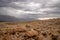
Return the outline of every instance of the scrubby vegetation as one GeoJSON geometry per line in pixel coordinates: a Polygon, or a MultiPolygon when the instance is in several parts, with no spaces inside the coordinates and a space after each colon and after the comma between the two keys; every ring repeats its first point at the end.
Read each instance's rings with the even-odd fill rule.
{"type": "Polygon", "coordinates": [[[57,19],[43,20],[30,21],[26,22],[0,22],[0,40],[60,40],[60,18],[57,18],[57,19]]]}

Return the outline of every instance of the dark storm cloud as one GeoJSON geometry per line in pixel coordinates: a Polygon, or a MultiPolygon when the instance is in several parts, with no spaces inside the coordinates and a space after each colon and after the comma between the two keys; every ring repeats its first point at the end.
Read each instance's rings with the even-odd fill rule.
{"type": "Polygon", "coordinates": [[[60,6],[59,5],[60,3],[59,3],[60,1],[59,0],[57,0],[58,2],[56,2],[56,0],[0,0],[0,7],[4,7],[5,5],[6,7],[10,7],[15,9],[26,10],[26,11],[37,11],[37,10],[43,9],[43,10],[47,8],[60,8],[60,6]],[[34,5],[36,5],[35,7],[34,5]],[[39,5],[40,4],[40,5],[39,5]],[[56,6],[55,6],[56,5],[56,6]],[[39,6],[39,7],[38,6],[39,6]],[[43,8],[44,8],[44,9],[43,8]]]}
{"type": "Polygon", "coordinates": [[[53,10],[49,11],[44,11],[47,13],[52,14],[56,14],[60,15],[60,0],[58,1],[53,5],[51,6],[47,6],[45,7],[54,8],[53,10]]]}
{"type": "Polygon", "coordinates": [[[0,7],[3,7],[9,5],[9,3],[16,2],[24,2],[28,0],[0,0],[0,7]]]}
{"type": "MultiPolygon", "coordinates": [[[[30,19],[28,20],[33,19],[34,19],[42,17],[60,17],[59,14],[60,16],[60,0],[0,0],[0,15],[3,15],[10,16],[9,18],[10,18],[9,20],[12,19],[13,17],[15,17],[21,20],[22,17],[24,20],[30,19]],[[14,16],[11,18],[10,19],[11,16],[14,16]]],[[[0,17],[3,18],[5,17],[0,17]]]]}
{"type": "Polygon", "coordinates": [[[12,2],[12,0],[0,0],[0,7],[3,7],[8,5],[8,3],[12,2]]]}

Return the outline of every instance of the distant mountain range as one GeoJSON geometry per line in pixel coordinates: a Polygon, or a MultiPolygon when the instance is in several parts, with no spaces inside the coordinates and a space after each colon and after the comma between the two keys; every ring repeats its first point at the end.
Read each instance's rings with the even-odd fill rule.
{"type": "Polygon", "coordinates": [[[21,21],[28,21],[35,20],[35,18],[17,18],[13,16],[5,15],[0,15],[0,22],[10,22],[21,21]]]}

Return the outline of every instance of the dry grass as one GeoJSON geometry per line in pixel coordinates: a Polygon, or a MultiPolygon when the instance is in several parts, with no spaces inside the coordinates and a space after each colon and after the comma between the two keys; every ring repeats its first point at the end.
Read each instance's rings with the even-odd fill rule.
{"type": "Polygon", "coordinates": [[[0,40],[60,40],[60,18],[57,18],[57,19],[50,19],[50,20],[36,20],[36,21],[28,21],[28,22],[0,22],[0,40]],[[32,30],[34,30],[32,31],[32,30]],[[32,29],[32,30],[31,29],[32,29]],[[32,35],[32,36],[31,36],[32,35]]]}

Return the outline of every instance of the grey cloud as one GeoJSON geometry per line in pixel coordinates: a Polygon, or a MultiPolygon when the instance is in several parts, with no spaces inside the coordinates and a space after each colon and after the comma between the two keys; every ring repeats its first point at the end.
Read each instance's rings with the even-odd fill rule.
{"type": "MultiPolygon", "coordinates": [[[[30,20],[34,19],[39,18],[43,17],[41,18],[46,17],[60,17],[60,1],[58,0],[0,0],[0,15],[6,15],[16,17],[17,15],[19,20],[20,19],[22,18],[26,20],[29,19],[29,20],[32,19],[30,20]],[[33,14],[28,13],[31,12],[33,14]],[[35,13],[36,14],[33,13],[34,11],[35,13]],[[37,13],[40,12],[39,14],[37,13]],[[20,11],[21,11],[21,12],[20,13],[20,11]],[[27,11],[28,11],[28,12],[27,13],[27,11]],[[45,13],[46,13],[46,14],[45,15],[45,13]],[[20,17],[20,18],[19,19],[19,17],[20,17]]],[[[2,17],[1,16],[1,18],[2,18],[2,17]]],[[[4,17],[3,16],[3,18],[4,18],[4,17]]]]}
{"type": "Polygon", "coordinates": [[[49,2],[53,2],[49,0],[0,0],[0,2],[1,3],[0,6],[3,6],[4,7],[4,6],[10,7],[15,9],[20,9],[20,10],[29,10],[29,11],[36,11],[42,9],[42,8],[55,8],[55,7],[57,8],[60,7],[58,2],[57,4],[53,4],[53,3],[51,5],[48,5],[49,2]],[[40,5],[41,7],[40,8],[37,8],[33,10],[34,7],[31,8],[31,7],[28,7],[27,4],[31,2],[35,2],[35,3],[38,2],[39,4],[42,4],[42,5],[40,5]],[[17,2],[18,3],[19,2],[19,5],[12,2],[17,2]],[[22,4],[21,2],[23,2],[22,4]],[[51,6],[53,4],[53,6],[51,6]],[[48,6],[46,6],[47,4],[48,6]],[[57,5],[55,6],[55,5],[57,5]]]}
{"type": "Polygon", "coordinates": [[[50,11],[46,11],[46,13],[52,14],[56,14],[60,15],[60,0],[59,1],[54,4],[55,5],[49,6],[47,7],[52,8],[56,8],[50,11]]]}
{"type": "Polygon", "coordinates": [[[0,7],[8,6],[10,4],[8,3],[17,2],[25,2],[27,0],[0,0],[0,7]]]}
{"type": "Polygon", "coordinates": [[[0,7],[2,7],[6,6],[11,2],[13,1],[11,0],[0,0],[0,7]]]}

